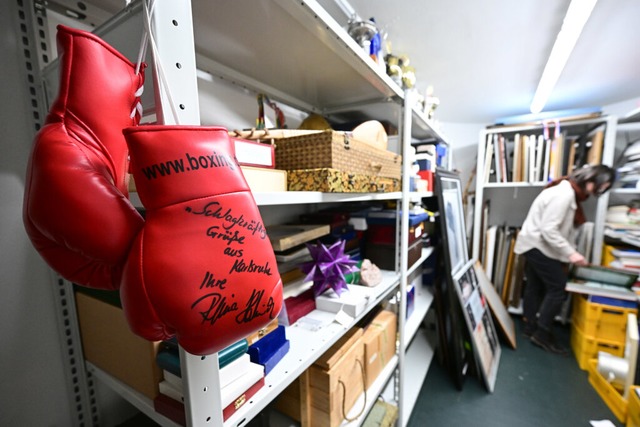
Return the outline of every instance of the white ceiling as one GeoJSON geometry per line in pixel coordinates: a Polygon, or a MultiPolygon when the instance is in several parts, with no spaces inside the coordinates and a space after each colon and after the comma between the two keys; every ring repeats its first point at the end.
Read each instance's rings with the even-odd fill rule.
{"type": "MultiPolygon", "coordinates": [[[[569,4],[568,0],[348,0],[356,12],[364,19],[375,17],[378,26],[387,31],[394,55],[407,54],[416,70],[418,89],[424,92],[429,84],[441,102],[435,117],[441,121],[490,124],[501,118],[529,113],[529,105],[569,4]]],[[[599,0],[544,110],[551,111],[579,108],[601,107],[627,100],[637,100],[636,107],[640,104],[640,0],[599,0]]],[[[318,0],[339,23],[346,26],[347,18],[333,0],[318,0]]],[[[124,0],[99,1],[102,8],[118,10],[124,0]]],[[[58,0],[58,3],[78,3],[71,0],[58,0]]]]}
{"type": "MultiPolygon", "coordinates": [[[[570,0],[394,0],[348,0],[363,20],[374,16],[378,26],[387,30],[394,54],[407,54],[416,70],[419,90],[432,85],[441,102],[435,117],[443,121],[492,123],[499,118],[529,113],[530,103],[569,4],[570,0]]],[[[599,107],[640,97],[640,0],[599,0],[544,110],[551,111],[589,107],[599,107]]],[[[331,0],[320,0],[339,22],[346,22],[346,17],[331,0]]]]}

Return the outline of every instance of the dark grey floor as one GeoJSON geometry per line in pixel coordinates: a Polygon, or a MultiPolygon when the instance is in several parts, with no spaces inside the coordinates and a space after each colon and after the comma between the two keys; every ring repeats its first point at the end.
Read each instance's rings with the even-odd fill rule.
{"type": "MultiPolygon", "coordinates": [[[[519,318],[514,318],[518,334],[517,349],[513,349],[503,344],[494,393],[488,393],[483,384],[476,376],[467,376],[460,392],[444,368],[434,359],[408,424],[409,427],[435,427],[458,426],[489,427],[556,427],[590,426],[590,420],[610,420],[615,426],[623,427],[589,383],[587,371],[581,370],[572,351],[567,358],[545,352],[524,338],[520,332],[519,318]]],[[[570,327],[557,324],[558,342],[570,350],[570,327]]]]}

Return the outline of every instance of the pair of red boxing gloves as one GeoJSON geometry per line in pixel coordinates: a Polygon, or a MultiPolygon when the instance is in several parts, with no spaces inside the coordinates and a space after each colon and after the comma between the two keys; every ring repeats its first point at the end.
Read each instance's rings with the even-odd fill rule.
{"type": "Polygon", "coordinates": [[[235,151],[225,128],[218,127],[138,125],[140,118],[137,106],[144,79],[144,66],[137,72],[134,64],[98,37],[85,31],[59,26],[57,36],[60,66],[60,88],[43,127],[36,136],[27,168],[23,214],[25,228],[35,248],[53,269],[72,282],[92,288],[119,290],[124,311],[131,331],[149,340],[163,340],[175,335],[184,349],[193,354],[203,355],[214,353],[263,327],[278,315],[282,304],[282,286],[272,248],[256,204],[235,158],[235,151]],[[133,174],[138,192],[145,209],[144,219],[129,201],[127,188],[129,169],[133,174]]]}

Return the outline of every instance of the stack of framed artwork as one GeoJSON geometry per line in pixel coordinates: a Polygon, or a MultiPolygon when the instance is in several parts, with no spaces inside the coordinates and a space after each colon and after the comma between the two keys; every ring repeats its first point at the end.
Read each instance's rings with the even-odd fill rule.
{"type": "Polygon", "coordinates": [[[493,392],[501,353],[501,349],[487,299],[481,285],[475,261],[469,258],[462,200],[462,188],[459,176],[450,171],[439,168],[436,172],[436,193],[439,205],[442,249],[445,270],[444,279],[447,284],[450,303],[450,317],[463,317],[463,323],[458,319],[450,318],[450,336],[446,343],[453,358],[452,367],[454,379],[460,389],[470,361],[465,360],[464,341],[470,339],[475,363],[488,391],[493,392]],[[461,322],[466,326],[466,331],[460,330],[461,322]]]}

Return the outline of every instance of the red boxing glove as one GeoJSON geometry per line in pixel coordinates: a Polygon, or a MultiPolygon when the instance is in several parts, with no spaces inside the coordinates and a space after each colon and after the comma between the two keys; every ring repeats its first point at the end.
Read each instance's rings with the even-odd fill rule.
{"type": "Polygon", "coordinates": [[[218,127],[178,126],[141,126],[124,130],[131,154],[132,170],[140,198],[146,209],[146,223],[133,244],[125,269],[120,293],[124,311],[133,332],[149,340],[161,340],[176,335],[179,344],[190,353],[200,355],[212,354],[265,326],[278,315],[282,304],[282,286],[274,254],[257,206],[236,160],[234,149],[226,129],[218,127]]]}
{"type": "Polygon", "coordinates": [[[145,222],[128,200],[128,150],[121,129],[138,124],[139,115],[132,113],[140,99],[137,93],[144,83],[143,69],[136,75],[134,64],[98,37],[85,31],[59,26],[57,36],[60,66],[60,84],[58,96],[52,105],[44,126],[36,136],[27,168],[23,214],[25,228],[34,246],[49,265],[65,278],[80,285],[103,289],[118,289],[121,281],[122,267],[134,237],[145,222]]]}

